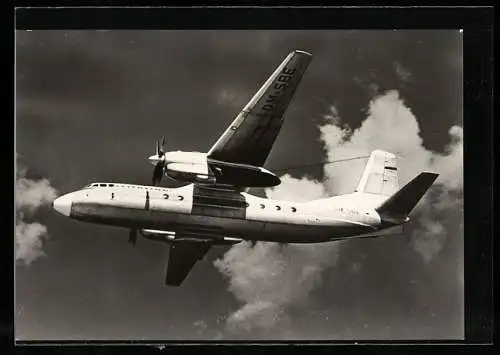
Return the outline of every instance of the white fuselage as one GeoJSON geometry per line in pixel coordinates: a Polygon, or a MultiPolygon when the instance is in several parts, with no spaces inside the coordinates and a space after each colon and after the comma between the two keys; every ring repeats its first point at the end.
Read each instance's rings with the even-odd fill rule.
{"type": "Polygon", "coordinates": [[[302,203],[261,198],[244,192],[208,190],[193,184],[178,188],[171,188],[113,183],[96,183],[77,191],[62,196],[54,201],[53,206],[60,213],[79,220],[95,223],[141,229],[152,229],[204,237],[208,236],[238,238],[245,240],[254,240],[299,243],[309,243],[322,242],[355,236],[373,234],[382,228],[381,219],[373,207],[375,202],[369,200],[377,197],[356,193],[302,203]]]}

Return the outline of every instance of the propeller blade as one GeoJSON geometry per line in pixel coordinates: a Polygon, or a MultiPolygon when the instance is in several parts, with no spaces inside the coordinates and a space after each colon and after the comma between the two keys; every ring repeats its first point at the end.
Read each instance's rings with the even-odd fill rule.
{"type": "Polygon", "coordinates": [[[135,229],[130,229],[129,232],[129,244],[132,244],[134,247],[137,241],[137,230],[135,229]]]}
{"type": "Polygon", "coordinates": [[[152,185],[154,186],[158,186],[160,184],[161,180],[161,178],[153,178],[152,181],[152,185]]]}
{"type": "Polygon", "coordinates": [[[156,155],[158,155],[159,157],[160,152],[160,148],[158,140],[156,140],[156,153],[155,151],[156,155]]]}
{"type": "Polygon", "coordinates": [[[152,180],[153,185],[156,186],[160,183],[164,174],[164,169],[163,164],[159,163],[154,167],[153,173],[152,180]]]}
{"type": "Polygon", "coordinates": [[[165,148],[165,137],[163,136],[162,138],[161,145],[158,145],[158,149],[157,154],[160,158],[161,157],[164,155],[165,151],[164,146],[165,148]]]}

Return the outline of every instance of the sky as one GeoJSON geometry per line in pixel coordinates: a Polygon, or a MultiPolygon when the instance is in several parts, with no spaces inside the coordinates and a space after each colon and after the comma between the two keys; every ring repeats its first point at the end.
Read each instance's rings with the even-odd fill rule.
{"type": "MultiPolygon", "coordinates": [[[[381,340],[460,339],[464,338],[462,162],[462,39],[459,30],[351,31],[16,31],[16,204],[15,267],[16,301],[15,331],[17,340],[324,340],[381,340]],[[230,247],[215,247],[195,267],[179,289],[163,285],[169,246],[142,239],[132,248],[125,229],[82,223],[60,216],[48,206],[55,197],[99,180],[149,185],[153,169],[145,158],[154,153],[154,141],[164,135],[167,150],[207,151],[277,65],[294,48],[309,51],[314,57],[285,115],[286,120],[265,166],[271,170],[370,154],[371,149],[384,149],[397,153],[401,185],[423,170],[441,173],[437,181],[414,211],[413,220],[402,235],[310,245],[240,244],[230,247]]],[[[353,192],[366,160],[358,160],[281,172],[283,184],[273,189],[253,191],[267,197],[301,201],[353,192]]]]}

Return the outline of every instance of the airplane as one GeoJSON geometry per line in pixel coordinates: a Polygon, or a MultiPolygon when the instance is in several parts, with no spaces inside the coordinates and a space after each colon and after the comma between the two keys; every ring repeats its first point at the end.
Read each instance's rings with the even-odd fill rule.
{"type": "Polygon", "coordinates": [[[247,192],[244,188],[258,186],[277,186],[280,182],[278,177],[263,167],[283,122],[283,114],[299,81],[292,75],[302,75],[312,55],[302,51],[294,51],[288,56],[206,154],[185,152],[163,158],[157,154],[152,158],[156,171],[192,183],[176,188],[108,182],[94,182],[80,189],[61,196],[53,201],[52,206],[58,213],[79,221],[129,229],[129,242],[134,246],[139,235],[150,240],[167,243],[170,248],[165,280],[165,285],[178,287],[182,284],[198,260],[202,260],[212,246],[261,241],[284,243],[323,243],[347,238],[370,237],[401,233],[404,225],[410,221],[409,214],[439,175],[431,172],[423,172],[400,189],[395,154],[381,150],[372,151],[355,191],[347,194],[304,202],[285,201],[258,197],[247,192]],[[292,78],[280,80],[280,73],[291,73],[292,78]],[[289,85],[284,92],[279,92],[283,80],[289,85]]]}

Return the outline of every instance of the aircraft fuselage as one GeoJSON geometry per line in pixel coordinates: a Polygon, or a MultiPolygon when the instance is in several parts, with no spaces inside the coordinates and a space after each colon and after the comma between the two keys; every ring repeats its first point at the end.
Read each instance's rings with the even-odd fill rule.
{"type": "MultiPolygon", "coordinates": [[[[207,239],[220,240],[224,237],[252,240],[294,243],[311,243],[324,242],[378,231],[381,226],[381,219],[373,208],[364,208],[353,198],[342,198],[353,194],[302,203],[274,200],[262,198],[242,192],[209,188],[191,184],[180,188],[170,188],[112,183],[98,183],[62,196],[54,202],[54,208],[60,213],[80,221],[125,227],[132,229],[150,229],[172,232],[207,239]]],[[[165,234],[165,242],[172,240],[165,234]]],[[[162,240],[161,236],[154,240],[162,240]]]]}

